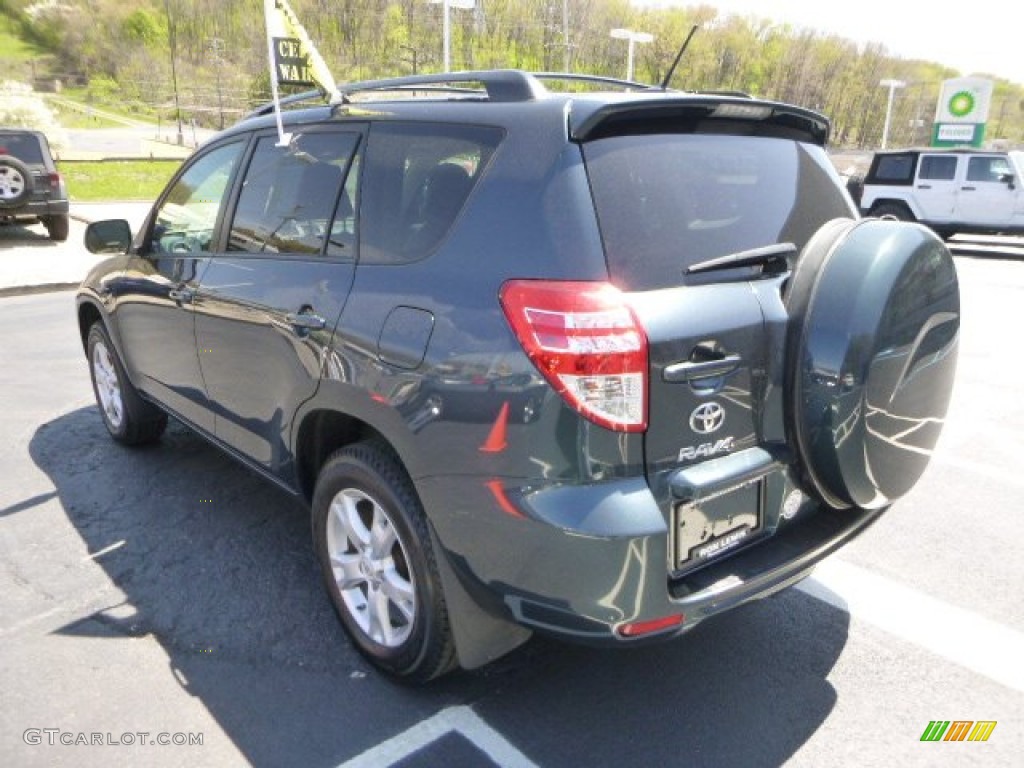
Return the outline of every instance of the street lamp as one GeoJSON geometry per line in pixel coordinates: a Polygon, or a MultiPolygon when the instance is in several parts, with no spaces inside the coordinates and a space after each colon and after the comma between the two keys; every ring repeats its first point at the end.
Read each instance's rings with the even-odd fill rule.
{"type": "Polygon", "coordinates": [[[895,90],[903,87],[907,84],[903,81],[892,79],[885,79],[879,82],[880,86],[889,88],[888,98],[882,138],[881,149],[886,150],[895,90]]]}
{"type": "Polygon", "coordinates": [[[433,4],[443,4],[443,51],[444,73],[450,72],[450,33],[449,8],[470,9],[475,8],[475,0],[428,0],[433,4]]]}
{"type": "Polygon", "coordinates": [[[649,43],[654,40],[654,36],[650,33],[638,32],[628,29],[621,28],[611,29],[610,36],[616,39],[624,39],[628,41],[627,72],[626,79],[632,82],[634,70],[634,47],[635,43],[649,43]]]}

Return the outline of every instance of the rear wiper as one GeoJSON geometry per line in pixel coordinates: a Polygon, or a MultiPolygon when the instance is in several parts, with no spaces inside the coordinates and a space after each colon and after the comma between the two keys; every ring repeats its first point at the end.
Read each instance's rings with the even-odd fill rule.
{"type": "Polygon", "coordinates": [[[683,273],[688,274],[696,274],[744,267],[761,266],[763,272],[774,273],[780,273],[786,271],[789,267],[787,256],[797,253],[798,249],[793,243],[785,242],[747,250],[699,262],[688,267],[683,273]]]}

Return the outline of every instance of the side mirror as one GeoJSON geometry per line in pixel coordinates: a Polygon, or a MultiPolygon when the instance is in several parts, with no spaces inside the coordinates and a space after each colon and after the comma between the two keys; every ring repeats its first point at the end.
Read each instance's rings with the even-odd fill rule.
{"type": "Polygon", "coordinates": [[[89,224],[85,232],[85,247],[91,254],[122,254],[127,252],[132,242],[132,234],[128,222],[122,219],[97,221],[89,224]]]}
{"type": "Polygon", "coordinates": [[[1015,177],[1013,173],[1004,173],[999,176],[999,180],[1007,184],[1010,190],[1015,189],[1015,177]]]}

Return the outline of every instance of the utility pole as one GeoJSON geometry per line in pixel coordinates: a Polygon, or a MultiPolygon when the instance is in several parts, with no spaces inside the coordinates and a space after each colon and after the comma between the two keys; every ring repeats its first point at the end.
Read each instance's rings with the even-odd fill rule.
{"type": "Polygon", "coordinates": [[[401,49],[409,53],[411,57],[405,57],[403,60],[411,64],[412,68],[412,74],[414,75],[418,74],[419,51],[412,46],[402,45],[401,49]]]}
{"type": "Polygon", "coordinates": [[[168,24],[172,77],[177,126],[177,134],[176,141],[179,146],[183,146],[183,135],[179,97],[176,73],[176,29],[171,17],[169,4],[169,0],[164,0],[165,8],[168,24]]]}
{"type": "Polygon", "coordinates": [[[210,39],[210,46],[215,66],[219,119],[218,130],[224,130],[224,113],[221,71],[223,61],[222,52],[224,44],[222,38],[215,37],[210,39]]]}
{"type": "Polygon", "coordinates": [[[563,72],[570,73],[570,48],[568,22],[569,21],[568,6],[568,0],[563,0],[562,9],[563,49],[564,47],[563,60],[563,72]]]}

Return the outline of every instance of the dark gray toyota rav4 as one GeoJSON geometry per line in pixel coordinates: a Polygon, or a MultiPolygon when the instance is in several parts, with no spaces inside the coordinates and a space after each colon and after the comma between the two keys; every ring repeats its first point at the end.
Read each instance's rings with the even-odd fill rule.
{"type": "Polygon", "coordinates": [[[311,506],[313,541],[332,602],[356,646],[380,668],[405,679],[424,681],[458,665],[475,668],[521,644],[533,630],[580,642],[625,646],[679,635],[714,614],[793,585],[823,558],[865,529],[920,478],[941,428],[954,376],[959,324],[958,282],[950,254],[940,239],[919,225],[859,218],[824,151],[829,122],[802,108],[734,96],[656,90],[570,94],[549,92],[537,77],[514,70],[351,84],[340,104],[287,111],[282,143],[270,110],[245,120],[208,143],[180,170],[133,241],[124,222],[98,222],[86,234],[92,251],[116,253],[87,276],[77,297],[78,320],[102,417],[114,439],[131,444],[158,439],[170,414],[311,506]]]}

